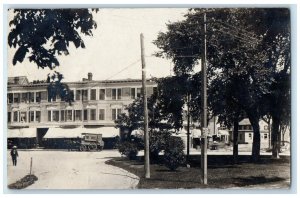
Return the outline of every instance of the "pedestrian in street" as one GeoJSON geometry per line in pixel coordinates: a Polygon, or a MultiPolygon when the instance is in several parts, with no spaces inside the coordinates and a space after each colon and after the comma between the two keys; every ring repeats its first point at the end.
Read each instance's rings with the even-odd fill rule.
{"type": "Polygon", "coordinates": [[[10,153],[12,158],[13,164],[13,166],[16,166],[17,165],[17,161],[18,153],[16,145],[15,147],[14,145],[10,153]]]}

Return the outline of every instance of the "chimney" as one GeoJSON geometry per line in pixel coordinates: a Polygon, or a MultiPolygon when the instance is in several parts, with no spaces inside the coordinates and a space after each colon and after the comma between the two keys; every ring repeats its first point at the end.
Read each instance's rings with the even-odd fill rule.
{"type": "Polygon", "coordinates": [[[14,83],[17,84],[21,83],[20,82],[20,78],[19,77],[15,77],[14,79],[14,83]]]}
{"type": "Polygon", "coordinates": [[[92,77],[93,75],[90,71],[88,74],[88,81],[92,81],[92,77]]]}

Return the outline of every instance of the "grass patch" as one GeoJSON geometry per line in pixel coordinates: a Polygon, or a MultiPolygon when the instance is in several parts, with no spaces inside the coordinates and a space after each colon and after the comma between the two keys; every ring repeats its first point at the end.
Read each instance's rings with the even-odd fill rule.
{"type": "Polygon", "coordinates": [[[232,156],[208,156],[208,185],[201,184],[201,176],[200,163],[196,156],[196,158],[190,160],[190,168],[184,167],[180,167],[175,171],[171,171],[162,164],[158,163],[154,163],[150,165],[151,179],[144,179],[144,170],[143,161],[139,160],[134,160],[130,161],[125,158],[115,158],[108,161],[105,163],[122,168],[140,177],[140,181],[138,185],[138,189],[174,189],[213,188],[219,189],[232,188],[253,188],[256,184],[260,188],[290,188],[290,158],[288,157],[276,160],[266,157],[262,158],[258,163],[252,163],[248,156],[240,156],[240,160],[239,164],[232,164],[232,156]]]}
{"type": "Polygon", "coordinates": [[[34,175],[26,175],[26,176],[14,183],[9,185],[8,186],[9,189],[23,189],[31,185],[36,181],[39,179],[34,175]]]}

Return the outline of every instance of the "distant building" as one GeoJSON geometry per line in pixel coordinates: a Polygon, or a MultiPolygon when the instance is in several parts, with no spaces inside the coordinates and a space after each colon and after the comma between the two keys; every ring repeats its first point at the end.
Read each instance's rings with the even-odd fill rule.
{"type": "MultiPolygon", "coordinates": [[[[238,131],[239,129],[238,136],[238,143],[241,144],[252,144],[253,142],[253,129],[250,122],[248,118],[246,118],[239,122],[238,131]]],[[[261,138],[261,144],[267,147],[268,145],[270,136],[269,135],[268,124],[262,120],[260,120],[259,123],[261,138]]],[[[232,142],[233,140],[233,131],[230,131],[230,138],[232,142]]]]}
{"type": "Polygon", "coordinates": [[[29,84],[29,82],[26,76],[19,76],[15,77],[9,77],[8,80],[8,85],[25,85],[29,84]]]}
{"type": "MultiPolygon", "coordinates": [[[[63,100],[58,96],[50,101],[48,99],[47,87],[49,83],[43,82],[33,83],[28,81],[27,77],[9,77],[7,91],[7,115],[8,131],[7,136],[10,144],[26,145],[26,146],[35,144],[41,146],[47,142],[46,140],[73,137],[78,136],[80,132],[93,132],[102,134],[107,148],[110,144],[110,139],[120,135],[119,130],[115,128],[114,120],[126,109],[123,109],[135,99],[141,96],[142,81],[133,79],[115,80],[96,81],[92,79],[92,73],[88,73],[88,78],[82,81],[66,83],[74,94],[74,101],[71,105],[63,100]]],[[[147,80],[147,86],[146,90],[148,95],[152,95],[157,86],[155,82],[147,80]]]]}

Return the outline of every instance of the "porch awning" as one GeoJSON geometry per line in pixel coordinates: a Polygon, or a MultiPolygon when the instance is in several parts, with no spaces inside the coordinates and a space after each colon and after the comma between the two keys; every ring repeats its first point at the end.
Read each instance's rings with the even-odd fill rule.
{"type": "Polygon", "coordinates": [[[132,135],[137,137],[138,136],[144,136],[144,131],[142,130],[133,130],[131,134],[132,135]]]}
{"type": "Polygon", "coordinates": [[[190,132],[192,133],[192,137],[197,138],[199,138],[200,137],[202,133],[200,129],[194,129],[190,132]]]}
{"type": "Polygon", "coordinates": [[[43,138],[47,139],[60,138],[75,138],[79,137],[80,138],[84,132],[84,128],[49,128],[47,132],[43,138]]]}
{"type": "Polygon", "coordinates": [[[187,131],[184,129],[180,129],[178,132],[174,133],[172,133],[172,136],[179,137],[186,137],[187,135],[187,131]]]}
{"type": "Polygon", "coordinates": [[[102,134],[102,137],[105,138],[110,138],[114,137],[119,136],[119,129],[118,129],[114,127],[101,127],[99,128],[86,128],[84,129],[84,133],[91,133],[98,134],[102,134]]]}
{"type": "Polygon", "coordinates": [[[229,132],[226,130],[218,130],[218,134],[221,135],[229,135],[229,132]]]}
{"type": "Polygon", "coordinates": [[[77,128],[49,128],[49,129],[44,137],[44,138],[48,139],[55,138],[81,138],[83,133],[89,133],[98,134],[102,134],[102,137],[106,138],[110,137],[114,137],[118,135],[119,135],[119,130],[113,127],[109,127],[91,128],[85,128],[79,127],[77,128]]]}
{"type": "Polygon", "coordinates": [[[23,128],[21,129],[8,129],[7,138],[36,138],[36,128],[23,128]]]}

